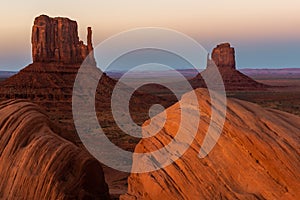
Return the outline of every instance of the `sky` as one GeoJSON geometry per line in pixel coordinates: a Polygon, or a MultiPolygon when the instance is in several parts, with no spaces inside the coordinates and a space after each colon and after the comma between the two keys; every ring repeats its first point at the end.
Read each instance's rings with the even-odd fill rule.
{"type": "Polygon", "coordinates": [[[300,67],[300,0],[254,0],[250,1],[232,0],[139,0],[91,0],[87,1],[79,0],[53,0],[49,1],[33,0],[22,1],[10,0],[8,1],[1,1],[0,6],[1,10],[0,15],[0,70],[19,70],[32,62],[31,55],[31,30],[34,18],[42,14],[46,14],[52,17],[59,16],[68,17],[78,22],[80,38],[85,41],[86,37],[86,26],[92,26],[94,38],[93,37],[94,46],[109,37],[120,32],[139,27],[160,27],[173,29],[183,33],[195,39],[209,51],[220,42],[229,42],[235,47],[237,64],[237,68],[287,68],[300,67]]]}

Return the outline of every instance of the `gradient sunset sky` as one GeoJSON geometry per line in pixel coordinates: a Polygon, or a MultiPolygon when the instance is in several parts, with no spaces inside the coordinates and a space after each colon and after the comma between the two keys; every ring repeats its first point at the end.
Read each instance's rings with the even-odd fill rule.
{"type": "Polygon", "coordinates": [[[1,22],[0,41],[0,70],[19,70],[31,62],[31,28],[35,17],[45,13],[52,17],[59,16],[68,17],[78,22],[80,38],[86,40],[86,26],[92,26],[94,35],[93,41],[95,45],[111,35],[133,28],[149,26],[171,28],[188,35],[195,39],[209,51],[217,44],[221,42],[229,42],[236,48],[237,68],[283,68],[300,67],[300,0],[254,0],[250,1],[232,0],[120,0],[92,0],[88,1],[54,0],[50,1],[32,0],[22,1],[10,0],[1,2],[0,18],[1,22]]]}

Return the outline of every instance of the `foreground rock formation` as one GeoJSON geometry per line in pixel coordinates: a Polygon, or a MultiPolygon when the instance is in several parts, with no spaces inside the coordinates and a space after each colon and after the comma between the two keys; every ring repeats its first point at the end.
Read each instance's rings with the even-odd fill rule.
{"type": "MultiPolygon", "coordinates": [[[[209,94],[205,89],[199,89],[195,91],[199,100],[199,105],[190,105],[190,109],[201,109],[201,119],[196,138],[190,147],[180,159],[166,168],[153,172],[141,174],[132,174],[128,181],[129,186],[128,193],[120,198],[124,200],[141,199],[146,200],[167,199],[187,199],[191,200],[208,199],[297,199],[300,195],[300,152],[299,148],[300,140],[300,117],[272,109],[265,109],[255,104],[235,99],[228,99],[226,120],[223,131],[219,140],[208,156],[202,159],[198,157],[199,150],[207,130],[210,119],[211,108],[209,94]]],[[[181,117],[179,102],[166,110],[168,118],[163,129],[153,137],[141,141],[136,147],[135,152],[150,152],[161,148],[167,144],[175,137],[181,117]]],[[[190,119],[191,123],[197,119],[191,114],[183,117],[190,119]]],[[[189,102],[189,94],[185,94],[181,101],[189,102]]]]}
{"type": "Polygon", "coordinates": [[[5,101],[0,104],[0,164],[0,199],[87,199],[109,199],[108,188],[105,182],[103,172],[100,163],[86,152],[71,142],[62,138],[63,131],[54,125],[43,111],[37,106],[31,103],[19,100],[15,101],[5,101]]]}
{"type": "Polygon", "coordinates": [[[207,67],[204,71],[199,74],[194,78],[190,80],[190,82],[194,89],[201,87],[205,87],[205,83],[202,77],[207,77],[214,76],[215,72],[212,68],[213,65],[217,67],[223,80],[226,91],[241,90],[265,90],[268,86],[257,82],[251,78],[238,71],[236,68],[235,55],[235,51],[233,47],[231,47],[229,43],[223,43],[216,46],[213,50],[211,55],[211,59],[208,57],[207,63],[207,67]]]}

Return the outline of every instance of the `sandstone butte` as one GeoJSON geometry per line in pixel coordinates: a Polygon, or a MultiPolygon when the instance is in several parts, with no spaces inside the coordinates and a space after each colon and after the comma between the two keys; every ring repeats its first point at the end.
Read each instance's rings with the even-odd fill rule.
{"type": "Polygon", "coordinates": [[[109,199],[108,187],[105,182],[102,168],[99,162],[85,151],[69,141],[61,137],[63,130],[57,127],[51,122],[46,114],[41,108],[34,104],[20,100],[10,100],[0,103],[0,177],[0,199],[19,199],[17,200],[37,199],[109,199]]]}
{"type": "Polygon", "coordinates": [[[191,79],[190,82],[194,89],[201,87],[205,87],[205,83],[202,77],[204,76],[208,77],[213,76],[215,72],[212,67],[213,65],[217,67],[221,76],[223,80],[226,91],[245,90],[264,90],[269,87],[261,83],[256,82],[256,81],[240,72],[236,69],[235,52],[234,48],[228,43],[223,43],[216,46],[213,50],[210,59],[208,56],[207,64],[207,68],[203,72],[199,73],[196,77],[191,79]]]}
{"type": "MultiPolygon", "coordinates": [[[[42,106],[48,112],[50,119],[61,126],[65,129],[64,137],[73,141],[77,140],[74,131],[74,126],[72,122],[71,104],[73,87],[76,75],[84,59],[89,59],[89,64],[96,67],[95,59],[92,53],[93,48],[92,41],[92,31],[90,27],[88,29],[87,39],[88,45],[79,40],[78,33],[77,22],[66,18],[60,17],[52,18],[45,15],[42,15],[35,18],[32,30],[32,36],[31,40],[32,46],[32,57],[33,63],[30,64],[15,75],[1,82],[0,93],[0,99],[27,99],[42,106]]],[[[114,81],[110,79],[104,73],[102,81],[103,86],[109,88],[110,83],[114,81]]]]}
{"type": "MultiPolygon", "coordinates": [[[[264,84],[258,82],[247,76],[236,69],[235,53],[235,49],[228,43],[221,43],[214,48],[211,54],[211,58],[207,55],[207,64],[206,69],[196,75],[195,77],[188,80],[193,89],[202,88],[207,88],[207,84],[206,81],[208,80],[214,84],[214,86],[209,88],[217,90],[221,87],[216,83],[220,81],[216,81],[216,73],[219,73],[222,79],[223,84],[225,89],[228,93],[236,91],[259,91],[268,90],[271,86],[264,84]],[[204,79],[205,76],[206,82],[204,79]],[[218,72],[215,71],[218,70],[218,72]]],[[[164,93],[169,94],[165,96],[171,96],[169,91],[162,87],[156,86],[158,88],[156,89],[152,86],[147,86],[146,90],[149,90],[159,91],[159,93],[164,93]]],[[[175,82],[176,87],[180,88],[184,91],[190,90],[190,88],[185,88],[183,82],[175,82]]]]}
{"type": "MultiPolygon", "coordinates": [[[[201,119],[196,137],[192,144],[182,157],[172,164],[157,171],[140,174],[131,174],[128,180],[128,191],[126,195],[121,196],[121,200],[134,200],[138,199],[149,200],[162,199],[166,200],[183,199],[193,200],[206,199],[298,199],[300,195],[300,153],[299,149],[300,117],[273,109],[265,109],[255,104],[235,99],[228,99],[226,120],[221,136],[216,145],[206,158],[199,159],[198,153],[210,121],[211,108],[209,95],[206,89],[196,89],[196,94],[199,100],[199,105],[193,105],[189,103],[190,93],[185,94],[180,102],[186,102],[189,109],[201,109],[201,119]]],[[[163,129],[154,136],[147,139],[142,139],[136,147],[135,152],[150,152],[161,148],[170,142],[176,134],[181,118],[179,103],[177,103],[166,110],[168,117],[163,129]]],[[[194,115],[188,114],[182,117],[188,118],[191,123],[196,120],[194,115]]]]}
{"type": "MultiPolygon", "coordinates": [[[[87,42],[86,46],[80,39],[79,41],[77,22],[67,18],[59,17],[52,18],[45,15],[42,15],[35,18],[32,30],[32,55],[33,63],[27,66],[15,75],[0,83],[0,100],[11,99],[27,99],[43,107],[47,112],[51,120],[65,129],[63,137],[77,143],[81,143],[76,133],[73,121],[72,112],[72,99],[73,87],[77,73],[83,62],[86,58],[87,63],[92,67],[95,73],[102,73],[100,69],[96,67],[96,62],[93,54],[92,31],[90,27],[87,28],[87,42]]],[[[99,123],[104,127],[104,131],[108,132],[109,138],[112,135],[114,142],[126,149],[133,149],[134,145],[127,142],[120,142],[119,137],[121,137],[122,132],[114,122],[111,112],[110,104],[111,94],[117,81],[108,77],[104,72],[99,82],[96,97],[96,107],[99,118],[99,123]]],[[[161,102],[167,107],[173,103],[167,100],[159,99],[152,95],[136,92],[133,96],[130,103],[132,108],[132,116],[137,123],[142,124],[148,117],[148,108],[154,103],[161,102]]]]}
{"type": "MultiPolygon", "coordinates": [[[[92,42],[92,32],[91,27],[88,27],[87,42],[87,46],[81,41],[79,40],[77,22],[69,19],[60,17],[52,18],[45,15],[41,15],[35,19],[34,24],[32,28],[32,36],[31,40],[32,44],[32,56],[33,62],[58,62],[66,64],[73,64],[82,63],[93,49],[92,42]]],[[[95,64],[95,61],[93,57],[91,57],[92,64],[95,64]]]]}

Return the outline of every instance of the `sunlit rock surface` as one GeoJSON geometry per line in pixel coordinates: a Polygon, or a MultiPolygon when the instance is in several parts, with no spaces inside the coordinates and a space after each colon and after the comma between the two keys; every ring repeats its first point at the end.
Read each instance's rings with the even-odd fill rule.
{"type": "MultiPolygon", "coordinates": [[[[235,99],[228,99],[226,120],[221,136],[213,150],[203,160],[198,157],[199,150],[207,131],[211,116],[211,108],[209,95],[207,91],[203,89],[195,90],[199,100],[199,107],[190,104],[190,109],[201,109],[201,119],[196,138],[190,147],[182,157],[174,163],[167,167],[154,172],[139,174],[131,174],[128,181],[129,186],[128,193],[122,196],[121,200],[142,199],[150,200],[162,199],[166,200],[181,199],[195,200],[204,199],[297,199],[300,195],[300,147],[300,117],[273,109],[265,109],[255,104],[235,99]]],[[[157,134],[149,139],[143,139],[136,147],[135,152],[150,152],[161,148],[170,142],[177,132],[180,120],[180,113],[179,102],[167,109],[167,121],[163,129],[157,134]]],[[[196,120],[191,113],[185,116],[192,123],[196,120]]],[[[186,94],[181,101],[189,101],[186,94]]]]}

